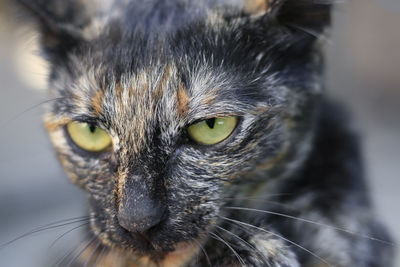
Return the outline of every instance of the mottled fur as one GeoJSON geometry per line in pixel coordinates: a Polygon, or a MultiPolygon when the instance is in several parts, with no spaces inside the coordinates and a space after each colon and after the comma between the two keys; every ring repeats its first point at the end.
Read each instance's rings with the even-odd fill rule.
{"type": "MultiPolygon", "coordinates": [[[[371,210],[362,173],[357,138],[350,130],[342,108],[331,103],[322,96],[321,72],[323,65],[318,36],[330,22],[331,3],[327,1],[297,0],[251,1],[123,1],[98,5],[74,1],[19,0],[37,18],[43,38],[43,48],[52,66],[49,82],[50,92],[56,99],[49,108],[46,124],[61,163],[73,181],[89,193],[91,222],[89,231],[105,246],[113,249],[100,261],[111,266],[208,266],[291,266],[391,266],[390,247],[369,239],[306,222],[308,220],[387,240],[385,232],[376,221],[371,210]],[[199,120],[221,116],[237,116],[240,122],[230,137],[220,143],[210,146],[199,145],[188,138],[186,127],[199,120]],[[113,139],[112,149],[103,153],[87,153],[71,142],[64,125],[74,120],[89,122],[107,131],[113,139]],[[157,224],[149,228],[149,219],[143,213],[161,217],[157,224]],[[277,212],[305,219],[296,220],[279,216],[277,212]],[[254,210],[242,210],[234,207],[246,207],[254,210]]],[[[100,251],[94,245],[88,249],[94,251],[93,264],[100,251]]],[[[84,252],[81,258],[83,264],[91,253],[84,252]]]]}

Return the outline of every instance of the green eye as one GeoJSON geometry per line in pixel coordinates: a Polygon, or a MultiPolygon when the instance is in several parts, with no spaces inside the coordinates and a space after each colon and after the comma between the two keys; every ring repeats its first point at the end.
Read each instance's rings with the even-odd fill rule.
{"type": "Polygon", "coordinates": [[[237,124],[237,117],[221,117],[219,118],[212,118],[205,120],[199,122],[192,125],[187,128],[188,133],[191,139],[198,143],[208,145],[216,144],[224,140],[232,133],[235,128],[237,124]]]}
{"type": "Polygon", "coordinates": [[[71,122],[67,124],[67,130],[73,142],[78,146],[83,149],[87,151],[94,152],[100,152],[106,150],[110,146],[112,142],[111,138],[106,131],[87,123],[83,122],[71,122]]]}

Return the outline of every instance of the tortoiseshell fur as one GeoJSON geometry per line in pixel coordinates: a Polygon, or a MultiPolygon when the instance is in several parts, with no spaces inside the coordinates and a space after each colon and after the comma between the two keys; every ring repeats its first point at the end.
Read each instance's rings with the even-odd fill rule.
{"type": "MultiPolygon", "coordinates": [[[[319,36],[330,23],[331,1],[294,0],[256,1],[188,1],[184,0],[140,1],[101,1],[19,0],[39,22],[44,52],[51,64],[49,87],[53,100],[46,117],[46,124],[60,161],[74,183],[86,190],[89,196],[91,223],[88,231],[105,246],[113,249],[99,261],[110,266],[271,266],[277,267],[317,266],[366,267],[391,266],[391,248],[361,235],[388,240],[386,233],[372,214],[363,176],[357,137],[350,129],[344,109],[322,96],[322,75],[323,61],[319,36]],[[199,120],[220,116],[238,116],[239,123],[230,137],[220,143],[210,146],[198,145],[187,137],[186,127],[199,120]],[[97,154],[82,151],[69,138],[64,126],[71,120],[90,122],[106,130],[112,136],[113,144],[111,151],[97,154]],[[118,215],[122,210],[127,217],[150,212],[162,213],[162,220],[150,229],[146,229],[147,221],[138,221],[130,226],[138,232],[130,232],[121,226],[118,215]],[[360,235],[349,234],[331,227],[343,228],[360,235]],[[299,220],[281,216],[277,212],[303,219],[299,220]]],[[[83,265],[90,253],[84,252],[80,260],[83,265]]]]}

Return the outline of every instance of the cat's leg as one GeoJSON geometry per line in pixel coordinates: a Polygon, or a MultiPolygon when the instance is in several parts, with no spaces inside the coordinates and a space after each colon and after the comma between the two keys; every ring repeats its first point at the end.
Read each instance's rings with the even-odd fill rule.
{"type": "MultiPolygon", "coordinates": [[[[242,221],[255,221],[246,218],[244,214],[237,215],[241,218],[240,224],[248,229],[258,229],[261,233],[256,233],[245,237],[252,246],[255,253],[250,253],[246,259],[250,259],[250,266],[268,266],[267,262],[272,266],[293,266],[316,267],[347,267],[351,266],[364,267],[388,267],[393,266],[393,245],[390,238],[385,229],[367,210],[345,210],[338,208],[334,215],[329,215],[320,210],[311,209],[300,213],[292,213],[270,209],[264,209],[271,215],[257,220],[259,224],[268,226],[257,226],[242,221]],[[280,231],[272,231],[271,228],[276,230],[280,231]]],[[[263,209],[256,209],[259,214],[263,209]]],[[[238,232],[235,228],[233,231],[238,232]]]]}
{"type": "MultiPolygon", "coordinates": [[[[274,200],[282,205],[278,208],[263,206],[262,210],[275,211],[281,214],[269,214],[265,221],[270,223],[283,235],[310,250],[328,262],[327,266],[347,267],[351,266],[364,267],[391,267],[393,248],[390,243],[390,237],[382,226],[378,223],[379,219],[374,214],[364,176],[363,166],[358,134],[354,132],[352,125],[344,109],[337,104],[324,100],[321,105],[320,116],[316,127],[313,145],[308,158],[301,169],[293,173],[293,176],[282,182],[282,186],[279,191],[290,193],[274,200]],[[389,242],[382,242],[375,240],[378,239],[389,242]]],[[[296,253],[302,266],[313,266],[323,264],[320,260],[305,251],[296,248],[296,253]]]]}
{"type": "Polygon", "coordinates": [[[300,222],[295,225],[296,228],[302,230],[297,232],[297,239],[304,246],[315,252],[327,262],[322,262],[318,259],[302,252],[296,251],[297,255],[303,254],[303,266],[309,267],[322,266],[328,266],[345,267],[349,266],[366,267],[388,267],[393,266],[393,248],[386,231],[372,216],[360,211],[354,211],[353,214],[337,214],[337,218],[331,219],[320,217],[319,219],[315,217],[315,213],[309,216],[301,216],[313,221],[318,222],[324,225],[312,225],[306,222],[300,222]]]}

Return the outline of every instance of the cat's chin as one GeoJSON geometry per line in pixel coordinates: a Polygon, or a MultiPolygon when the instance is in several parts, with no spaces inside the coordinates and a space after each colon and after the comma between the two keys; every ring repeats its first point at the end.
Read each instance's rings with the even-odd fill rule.
{"type": "Polygon", "coordinates": [[[145,255],[139,260],[145,263],[147,261],[148,263],[155,262],[162,266],[182,266],[192,258],[199,250],[199,246],[192,242],[182,242],[177,245],[173,251],[159,254],[145,255]]]}
{"type": "Polygon", "coordinates": [[[146,252],[139,252],[130,250],[120,249],[122,250],[114,249],[102,262],[107,263],[108,261],[113,262],[115,258],[123,261],[125,265],[142,266],[159,266],[170,267],[183,266],[198,253],[200,248],[195,242],[191,241],[178,243],[173,250],[168,251],[164,251],[150,250],[146,252]]]}

